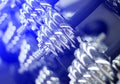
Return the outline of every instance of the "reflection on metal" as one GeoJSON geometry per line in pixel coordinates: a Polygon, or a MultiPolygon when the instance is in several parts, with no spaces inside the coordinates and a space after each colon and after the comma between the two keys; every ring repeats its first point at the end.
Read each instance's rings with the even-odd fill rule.
{"type": "Polygon", "coordinates": [[[114,83],[115,77],[114,78],[115,74],[115,73],[113,69],[113,68],[110,63],[106,58],[106,57],[100,56],[104,54],[101,54],[101,52],[98,52],[96,48],[94,46],[93,47],[89,41],[88,43],[83,41],[80,38],[78,39],[80,43],[80,47],[76,50],[74,54],[75,56],[75,58],[72,63],[70,67],[69,65],[68,72],[69,70],[69,75],[68,75],[70,78],[71,79],[70,84],[76,83],[75,84],[79,83],[83,83],[83,82],[87,84],[105,84],[109,82],[110,83],[114,83]],[[80,80],[83,79],[85,80],[80,80]],[[91,52],[92,50],[92,54],[91,52]]]}
{"type": "Polygon", "coordinates": [[[3,28],[0,29],[2,32],[4,27],[6,30],[6,26],[7,26],[7,30],[3,33],[2,39],[5,45],[8,52],[16,52],[20,49],[21,51],[19,56],[19,60],[21,64],[21,66],[20,70],[28,70],[28,68],[30,65],[34,65],[34,61],[39,60],[42,56],[47,55],[48,55],[51,53],[53,53],[57,57],[59,52],[64,53],[63,49],[70,49],[70,46],[75,47],[74,44],[74,36],[73,29],[67,24],[62,16],[48,3],[44,0],[26,0],[20,1],[16,0],[13,0],[9,1],[2,1],[0,5],[2,5],[1,6],[0,10],[4,12],[3,14],[1,11],[0,15],[1,19],[0,22],[3,23],[5,22],[6,25],[0,24],[1,28],[3,25],[3,28]],[[26,40],[26,42],[32,47],[28,47],[30,48],[27,52],[26,50],[26,48],[21,48],[23,45],[24,47],[23,42],[25,38],[26,40]],[[30,31],[34,32],[34,36],[31,32],[30,35],[33,37],[28,37],[30,36],[25,32],[29,32],[30,31]],[[27,39],[35,39],[34,43],[31,42],[27,39]],[[20,59],[24,57],[24,59],[22,60],[20,59]],[[26,53],[23,54],[24,50],[26,53]],[[11,14],[11,10],[13,13],[13,14],[11,14]],[[5,19],[8,19],[6,23],[5,21],[7,20],[5,19]],[[7,5],[7,6],[4,5],[8,4],[7,5]],[[19,6],[16,5],[19,4],[19,6]],[[37,44],[37,45],[35,44],[36,42],[37,44]],[[17,9],[19,10],[14,10],[17,9]],[[3,11],[6,10],[8,11],[3,11]],[[13,15],[14,13],[14,16],[13,15]],[[12,20],[13,19],[15,20],[12,20]]]}
{"type": "MultiPolygon", "coordinates": [[[[51,62],[53,61],[52,57],[53,55],[53,58],[58,58],[57,63],[59,60],[60,67],[67,71],[69,72],[68,76],[70,79],[69,83],[72,84],[101,84],[112,83],[116,83],[116,78],[120,79],[120,56],[114,60],[112,65],[106,56],[104,52],[107,50],[106,46],[102,44],[101,40],[103,39],[104,35],[99,39],[96,38],[98,37],[92,37],[86,36],[86,38],[82,39],[78,36],[77,40],[76,42],[76,38],[74,34],[74,30],[70,25],[74,22],[73,25],[75,28],[76,24],[80,23],[87,15],[83,18],[77,18],[75,23],[72,19],[70,20],[71,24],[68,24],[61,14],[50,4],[45,1],[47,0],[1,0],[0,3],[0,40],[4,43],[6,50],[5,52],[10,53],[18,54],[18,58],[20,66],[19,70],[20,74],[21,74],[26,71],[32,71],[36,69],[40,69],[39,75],[38,76],[35,81],[36,84],[61,84],[61,82],[62,78],[55,74],[53,70],[49,70],[51,69],[47,67],[52,64],[45,60],[45,56],[46,58],[50,58],[52,59],[47,59],[51,62]],[[80,43],[79,48],[75,50],[74,55],[75,59],[73,60],[71,64],[68,68],[68,70],[66,70],[66,66],[68,66],[69,65],[64,66],[60,60],[59,55],[64,53],[66,49],[76,48],[75,42],[76,43],[76,45],[78,41],[80,43]],[[80,22],[79,21],[79,19],[81,19],[80,22]],[[44,67],[41,69],[39,68],[44,67]],[[49,63],[44,63],[47,62],[49,63]]],[[[119,14],[119,10],[120,0],[107,0],[105,4],[111,3],[112,7],[113,10],[118,14],[119,14]]],[[[70,17],[74,15],[73,12],[67,12],[69,13],[65,13],[66,17],[70,17]]],[[[73,17],[74,20],[77,16],[77,14],[80,15],[78,12],[75,17],[73,17]]],[[[98,5],[97,4],[97,0],[95,2],[96,4],[95,9],[98,5]]],[[[104,0],[100,0],[99,5],[100,3],[104,0]]],[[[89,14],[90,14],[89,11],[85,11],[89,14]]],[[[53,68],[55,66],[49,66],[53,68]]],[[[79,0],[76,0],[76,4],[77,2],[79,0]]],[[[87,0],[91,3],[92,0],[91,1],[87,0]]],[[[64,61],[69,61],[65,59],[64,61]]],[[[58,64],[54,65],[58,68],[56,65],[58,64]]],[[[66,52],[65,55],[67,56],[66,52]]]]}
{"type": "Polygon", "coordinates": [[[39,72],[39,74],[36,80],[35,79],[35,84],[60,84],[59,78],[55,76],[56,75],[45,66],[43,66],[43,67],[39,72]]]}

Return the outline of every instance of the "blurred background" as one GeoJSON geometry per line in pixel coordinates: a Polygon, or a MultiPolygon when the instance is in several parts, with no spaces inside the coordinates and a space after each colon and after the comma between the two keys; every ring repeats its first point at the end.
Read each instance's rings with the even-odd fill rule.
{"type": "Polygon", "coordinates": [[[120,29],[120,0],[95,0],[94,2],[91,0],[48,0],[0,0],[0,83],[3,84],[119,84],[119,80],[120,76],[119,74],[120,66],[120,58],[119,60],[120,54],[120,39],[119,35],[120,29]]]}

